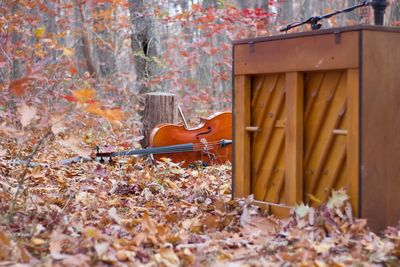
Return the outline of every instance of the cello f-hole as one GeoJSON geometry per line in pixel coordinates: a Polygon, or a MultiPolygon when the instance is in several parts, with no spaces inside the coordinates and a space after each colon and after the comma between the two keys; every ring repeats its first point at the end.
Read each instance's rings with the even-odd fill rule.
{"type": "Polygon", "coordinates": [[[197,134],[196,137],[198,139],[200,139],[199,136],[202,135],[209,133],[212,131],[211,127],[207,127],[208,130],[204,132],[197,134]]]}

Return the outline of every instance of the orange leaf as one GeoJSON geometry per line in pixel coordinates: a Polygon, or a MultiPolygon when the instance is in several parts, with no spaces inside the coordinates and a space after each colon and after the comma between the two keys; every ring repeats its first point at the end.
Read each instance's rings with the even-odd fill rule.
{"type": "Polygon", "coordinates": [[[149,234],[156,234],[157,229],[156,224],[156,222],[150,217],[148,213],[144,213],[143,217],[142,218],[142,224],[143,230],[147,232],[149,234]]]}
{"type": "Polygon", "coordinates": [[[101,107],[97,102],[96,102],[89,104],[86,108],[85,106],[85,110],[90,113],[101,116],[103,116],[104,112],[101,107]]]}
{"type": "Polygon", "coordinates": [[[22,96],[25,92],[25,91],[29,86],[31,81],[35,80],[36,79],[32,77],[24,77],[24,78],[17,80],[12,81],[9,87],[12,93],[17,96],[22,96]]]}
{"type": "Polygon", "coordinates": [[[189,57],[189,55],[187,51],[182,50],[181,52],[180,50],[180,55],[184,56],[185,57],[189,57]]]}
{"type": "Polygon", "coordinates": [[[71,66],[68,68],[68,69],[70,73],[74,75],[78,73],[77,69],[75,67],[71,66]]]}
{"type": "Polygon", "coordinates": [[[97,102],[92,102],[94,103],[91,103],[84,109],[88,112],[102,117],[108,120],[109,121],[121,121],[125,116],[125,115],[119,108],[109,109],[102,108],[97,102]]]}
{"type": "Polygon", "coordinates": [[[105,109],[103,112],[103,114],[101,116],[110,121],[121,121],[123,119],[124,115],[124,113],[119,109],[105,109]]]}
{"type": "Polygon", "coordinates": [[[90,88],[81,88],[83,89],[76,90],[72,92],[72,95],[76,98],[79,103],[85,103],[89,101],[94,99],[96,94],[95,90],[94,90],[90,88]]]}
{"type": "Polygon", "coordinates": [[[11,241],[7,235],[3,232],[0,232],[0,242],[5,245],[10,246],[11,242],[11,241]]]}

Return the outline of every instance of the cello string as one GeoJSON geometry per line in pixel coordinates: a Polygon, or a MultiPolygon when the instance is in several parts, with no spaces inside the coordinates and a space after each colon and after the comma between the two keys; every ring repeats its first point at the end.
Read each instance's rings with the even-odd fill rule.
{"type": "MultiPolygon", "coordinates": [[[[194,152],[201,151],[214,150],[218,148],[219,147],[223,148],[222,144],[221,146],[221,141],[210,141],[212,142],[207,142],[206,144],[198,142],[198,143],[179,144],[175,145],[178,147],[171,146],[167,147],[162,147],[158,150],[157,151],[157,147],[152,147],[155,149],[152,149],[152,153],[149,152],[148,154],[165,154],[179,152],[194,152]],[[191,148],[186,147],[182,147],[182,145],[187,145],[191,148]]],[[[98,157],[126,156],[133,155],[135,154],[130,154],[130,153],[135,151],[130,150],[128,151],[113,152],[116,154],[112,156],[112,152],[111,155],[99,155],[98,157]]],[[[146,154],[146,149],[142,149],[144,150],[139,150],[137,151],[137,155],[142,154],[146,154]]]]}
{"type": "MultiPolygon", "coordinates": [[[[206,144],[200,143],[200,142],[192,144],[194,146],[191,149],[179,147],[176,148],[172,147],[165,148],[160,147],[159,151],[157,151],[157,147],[152,147],[156,150],[152,153],[148,153],[151,154],[157,154],[178,152],[193,151],[199,151],[204,150],[204,148],[208,147],[208,149],[215,149],[219,146],[223,147],[220,145],[221,141],[211,141],[206,144]]],[[[134,151],[121,151],[119,152],[114,152],[119,154],[119,156],[124,156],[123,153],[129,154],[127,153],[132,152],[134,151]]],[[[144,148],[143,150],[138,150],[138,154],[140,154],[140,152],[146,152],[144,148]]],[[[176,144],[179,145],[185,145],[183,144],[176,144]]]]}
{"type": "MultiPolygon", "coordinates": [[[[205,146],[202,147],[194,146],[190,149],[186,148],[175,148],[165,149],[165,148],[158,151],[153,151],[153,153],[147,153],[150,154],[166,154],[178,152],[192,152],[205,151],[205,146]]],[[[210,145],[207,150],[214,150],[218,148],[220,146],[218,145],[210,145]]],[[[127,151],[126,154],[120,153],[116,156],[129,156],[127,151]]],[[[103,157],[107,157],[107,155],[103,155],[103,157]]],[[[101,158],[101,155],[100,156],[101,158]]]]}

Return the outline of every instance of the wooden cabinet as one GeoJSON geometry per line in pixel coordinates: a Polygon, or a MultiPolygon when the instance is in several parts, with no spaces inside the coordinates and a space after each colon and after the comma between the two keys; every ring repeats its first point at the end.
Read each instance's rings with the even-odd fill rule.
{"type": "Polygon", "coordinates": [[[269,207],[271,212],[279,216],[286,216],[290,207],[300,202],[311,203],[310,198],[314,197],[324,202],[330,196],[331,190],[344,188],[348,192],[356,216],[367,218],[371,228],[376,231],[383,229],[386,225],[396,225],[400,219],[400,162],[400,29],[375,26],[356,26],[244,40],[234,42],[234,130],[233,191],[234,197],[244,197],[253,193],[256,201],[269,207]]]}

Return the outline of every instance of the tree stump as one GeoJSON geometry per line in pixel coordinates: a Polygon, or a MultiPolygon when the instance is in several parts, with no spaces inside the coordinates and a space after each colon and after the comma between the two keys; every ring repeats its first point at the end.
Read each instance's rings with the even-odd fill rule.
{"type": "Polygon", "coordinates": [[[142,133],[144,137],[140,142],[143,148],[149,146],[149,136],[152,129],[157,125],[161,123],[174,123],[176,110],[175,96],[174,94],[158,92],[148,93],[145,96],[145,103],[143,119],[142,124],[142,133]]]}

